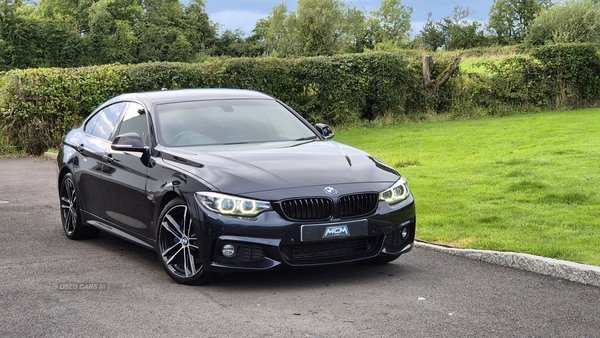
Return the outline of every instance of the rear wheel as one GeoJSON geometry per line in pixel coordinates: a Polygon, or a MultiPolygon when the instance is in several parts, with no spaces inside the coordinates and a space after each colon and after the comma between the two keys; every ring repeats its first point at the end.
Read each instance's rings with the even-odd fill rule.
{"type": "Polygon", "coordinates": [[[82,224],[80,206],[78,195],[72,174],[68,173],[62,179],[59,192],[61,209],[61,218],[65,234],[70,239],[84,239],[97,237],[100,232],[99,229],[82,224]]]}
{"type": "Polygon", "coordinates": [[[185,202],[182,198],[176,198],[168,203],[163,210],[159,218],[158,243],[158,251],[159,257],[164,269],[171,278],[179,283],[193,285],[204,284],[214,277],[214,273],[205,271],[200,260],[200,250],[197,236],[192,223],[188,208],[185,202]]]}

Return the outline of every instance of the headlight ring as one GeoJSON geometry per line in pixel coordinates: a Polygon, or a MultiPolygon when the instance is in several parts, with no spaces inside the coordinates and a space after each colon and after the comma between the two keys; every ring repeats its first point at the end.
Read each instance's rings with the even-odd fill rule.
{"type": "Polygon", "coordinates": [[[271,209],[270,202],[257,200],[211,192],[197,192],[196,196],[198,200],[202,205],[210,210],[223,215],[240,216],[253,217],[258,215],[263,212],[271,209]]]}
{"type": "Polygon", "coordinates": [[[391,187],[387,189],[379,194],[379,200],[384,201],[390,205],[393,205],[407,199],[410,195],[410,191],[406,179],[401,178],[391,187]]]}

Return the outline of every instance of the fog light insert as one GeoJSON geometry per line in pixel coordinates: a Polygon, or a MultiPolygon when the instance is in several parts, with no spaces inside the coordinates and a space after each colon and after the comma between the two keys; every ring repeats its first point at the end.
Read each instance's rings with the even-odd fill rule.
{"type": "Polygon", "coordinates": [[[401,232],[401,235],[402,239],[406,239],[407,238],[409,234],[409,230],[408,227],[404,227],[401,232]]]}
{"type": "Polygon", "coordinates": [[[221,253],[224,257],[228,258],[232,258],[236,256],[237,252],[236,253],[236,248],[234,245],[230,244],[224,244],[221,249],[221,253]]]}

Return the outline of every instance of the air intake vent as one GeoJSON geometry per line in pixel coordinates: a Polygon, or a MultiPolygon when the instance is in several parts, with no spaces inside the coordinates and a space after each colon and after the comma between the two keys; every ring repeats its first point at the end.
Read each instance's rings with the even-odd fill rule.
{"type": "Polygon", "coordinates": [[[340,257],[364,253],[369,250],[368,238],[360,238],[362,239],[336,241],[334,242],[309,244],[300,244],[291,246],[291,256],[292,260],[296,260],[315,259],[331,257],[340,257]]]}

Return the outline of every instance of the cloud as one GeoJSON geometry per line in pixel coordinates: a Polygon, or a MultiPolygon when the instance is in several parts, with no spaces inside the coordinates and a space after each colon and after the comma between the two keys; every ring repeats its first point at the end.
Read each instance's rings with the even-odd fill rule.
{"type": "Polygon", "coordinates": [[[229,10],[225,10],[210,14],[210,20],[220,24],[220,33],[226,29],[234,30],[239,27],[248,36],[254,28],[259,19],[268,16],[268,13],[263,13],[255,11],[229,10]]]}

